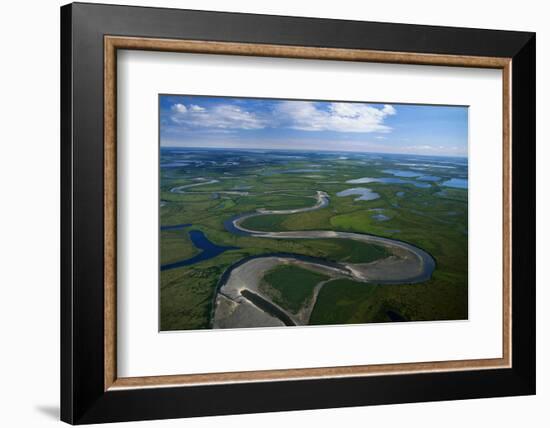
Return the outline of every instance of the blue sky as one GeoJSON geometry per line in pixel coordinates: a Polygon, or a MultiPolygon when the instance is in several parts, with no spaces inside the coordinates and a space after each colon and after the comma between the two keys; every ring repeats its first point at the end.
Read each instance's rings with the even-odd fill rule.
{"type": "Polygon", "coordinates": [[[319,150],[390,153],[405,153],[431,155],[466,156],[468,140],[468,107],[317,101],[305,101],[224,97],[160,95],[160,138],[162,147],[202,147],[268,149],[319,150]]]}

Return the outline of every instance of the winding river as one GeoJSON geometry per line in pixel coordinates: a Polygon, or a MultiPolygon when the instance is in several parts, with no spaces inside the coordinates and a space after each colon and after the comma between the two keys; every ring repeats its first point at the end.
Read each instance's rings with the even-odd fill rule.
{"type": "Polygon", "coordinates": [[[435,266],[435,261],[427,252],[406,242],[367,234],[320,230],[272,232],[252,230],[243,226],[243,222],[249,218],[266,215],[288,215],[323,209],[329,205],[330,199],[324,191],[317,191],[315,198],[316,202],[313,206],[298,209],[284,210],[275,210],[259,209],[255,212],[242,214],[226,221],[225,226],[228,231],[234,234],[273,239],[349,239],[385,247],[391,255],[385,258],[368,263],[335,263],[321,259],[290,254],[269,254],[245,259],[231,266],[220,279],[213,307],[212,328],[267,327],[289,325],[307,325],[319,292],[323,285],[335,279],[347,278],[358,282],[382,284],[409,284],[422,282],[430,279],[435,266]],[[296,313],[292,313],[273,302],[260,288],[262,278],[268,271],[281,264],[289,264],[302,267],[327,275],[329,279],[318,284],[314,289],[312,298],[296,313]]]}

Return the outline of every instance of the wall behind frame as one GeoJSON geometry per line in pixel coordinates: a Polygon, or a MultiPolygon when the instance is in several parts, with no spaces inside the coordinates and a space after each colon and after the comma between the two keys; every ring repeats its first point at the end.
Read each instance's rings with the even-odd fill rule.
{"type": "MultiPolygon", "coordinates": [[[[4,351],[1,355],[4,405],[2,419],[8,427],[59,427],[59,149],[59,6],[66,2],[55,0],[30,0],[26,2],[9,2],[2,6],[1,32],[7,67],[3,67],[0,82],[2,124],[0,128],[2,151],[0,158],[0,178],[2,185],[2,208],[0,212],[2,308],[0,312],[4,351]]],[[[311,411],[123,424],[126,427],[151,426],[158,427],[247,427],[314,426],[319,427],[376,425],[418,427],[463,427],[489,424],[502,428],[515,427],[548,419],[544,406],[550,401],[550,368],[541,363],[550,356],[550,313],[542,311],[542,303],[549,299],[550,270],[543,261],[549,259],[550,251],[544,247],[544,239],[550,239],[550,226],[542,219],[550,217],[550,202],[542,196],[548,193],[541,183],[550,183],[550,169],[543,166],[550,157],[550,146],[541,142],[550,140],[550,128],[545,120],[550,114],[545,97],[550,95],[550,85],[547,79],[538,79],[538,202],[537,206],[538,254],[538,396],[311,411]]],[[[550,35],[543,2],[528,0],[522,2],[465,0],[454,7],[443,7],[435,0],[372,2],[318,0],[314,1],[272,0],[257,2],[245,0],[124,0],[103,2],[114,3],[347,19],[537,31],[537,76],[550,75],[550,35]]]]}

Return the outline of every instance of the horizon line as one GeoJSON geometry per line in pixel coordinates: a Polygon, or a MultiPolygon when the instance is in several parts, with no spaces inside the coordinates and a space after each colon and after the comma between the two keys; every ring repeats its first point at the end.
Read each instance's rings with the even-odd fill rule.
{"type": "Polygon", "coordinates": [[[254,148],[230,147],[206,147],[184,146],[164,146],[160,143],[158,148],[177,149],[193,149],[206,150],[210,149],[225,150],[263,151],[296,151],[309,152],[320,151],[328,153],[350,153],[365,154],[388,155],[407,155],[422,156],[445,157],[463,158],[468,159],[468,154],[464,155],[456,155],[430,154],[407,153],[397,152],[384,152],[366,151],[344,150],[340,151],[336,150],[317,149],[305,149],[283,148],[268,148],[264,149],[260,148],[252,149],[254,148]]]}

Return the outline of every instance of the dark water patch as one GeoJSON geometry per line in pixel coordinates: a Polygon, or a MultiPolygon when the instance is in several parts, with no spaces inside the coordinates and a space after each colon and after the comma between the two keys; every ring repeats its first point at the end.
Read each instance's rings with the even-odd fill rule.
{"type": "Polygon", "coordinates": [[[401,315],[395,311],[391,310],[387,310],[386,313],[386,314],[390,319],[393,322],[404,322],[409,321],[401,315]]]}
{"type": "Polygon", "coordinates": [[[243,289],[240,294],[256,306],[262,310],[270,315],[275,317],[281,321],[287,326],[296,326],[296,324],[291,320],[289,316],[277,307],[270,302],[266,300],[262,297],[254,293],[247,289],[243,289]]]}
{"type": "Polygon", "coordinates": [[[189,236],[194,246],[202,251],[195,256],[184,260],[163,265],[161,265],[160,270],[163,271],[181,267],[190,265],[207,260],[211,259],[225,252],[226,251],[239,249],[239,247],[229,246],[220,246],[210,241],[202,231],[194,230],[189,232],[189,236]]]}
{"type": "Polygon", "coordinates": [[[239,229],[234,225],[234,221],[242,217],[248,216],[249,215],[253,213],[246,213],[244,214],[239,214],[226,220],[223,222],[224,226],[225,229],[229,232],[234,234],[238,236],[253,236],[253,234],[239,229]]]}
{"type": "Polygon", "coordinates": [[[171,225],[161,226],[160,229],[162,231],[169,230],[173,230],[184,229],[184,228],[192,226],[192,224],[178,224],[176,225],[171,225]]]}

